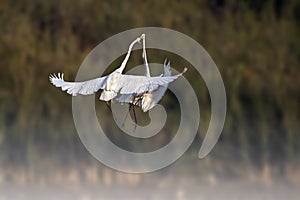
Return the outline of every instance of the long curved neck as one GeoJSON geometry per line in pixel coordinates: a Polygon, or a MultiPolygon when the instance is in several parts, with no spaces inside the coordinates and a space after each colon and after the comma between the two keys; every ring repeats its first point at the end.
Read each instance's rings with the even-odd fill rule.
{"type": "Polygon", "coordinates": [[[126,56],[121,65],[116,71],[120,73],[122,73],[129,59],[131,53],[132,47],[133,49],[134,44],[140,41],[140,38],[138,38],[134,40],[130,45],[127,53],[126,56]]]}
{"type": "Polygon", "coordinates": [[[145,75],[146,77],[150,77],[150,73],[149,66],[147,60],[146,50],[145,45],[146,47],[145,42],[145,37],[143,37],[143,51],[142,55],[145,67],[145,71],[146,69],[145,75]]]}

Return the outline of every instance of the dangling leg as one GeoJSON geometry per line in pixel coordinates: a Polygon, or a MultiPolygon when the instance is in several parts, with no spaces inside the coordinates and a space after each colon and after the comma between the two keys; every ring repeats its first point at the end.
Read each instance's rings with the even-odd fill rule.
{"type": "Polygon", "coordinates": [[[125,123],[126,119],[127,121],[128,114],[129,114],[133,104],[129,103],[129,108],[128,112],[127,112],[122,124],[122,127],[124,127],[125,123]]]}
{"type": "Polygon", "coordinates": [[[135,97],[137,98],[137,102],[136,100],[135,103],[133,105],[133,112],[135,123],[134,132],[136,130],[137,124],[138,126],[137,119],[135,110],[135,106],[138,107],[142,107],[142,103],[143,95],[135,97]]]}
{"type": "Polygon", "coordinates": [[[115,119],[114,116],[113,112],[112,111],[111,106],[108,102],[107,100],[106,103],[106,104],[109,109],[111,112],[113,119],[115,119]]]}
{"type": "Polygon", "coordinates": [[[112,113],[111,105],[107,102],[109,101],[105,101],[105,102],[107,106],[111,112],[112,113]]]}
{"type": "Polygon", "coordinates": [[[134,128],[134,132],[135,132],[137,125],[137,119],[135,111],[135,106],[133,106],[133,112],[135,124],[134,128]]]}

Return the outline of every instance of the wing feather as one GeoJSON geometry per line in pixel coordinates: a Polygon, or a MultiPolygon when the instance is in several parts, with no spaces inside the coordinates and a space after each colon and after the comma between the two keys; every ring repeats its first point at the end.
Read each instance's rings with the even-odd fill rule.
{"type": "Polygon", "coordinates": [[[78,94],[87,95],[92,94],[98,91],[99,90],[104,88],[107,78],[107,76],[90,80],[82,82],[70,82],[64,81],[63,76],[65,74],[60,74],[59,72],[57,77],[56,74],[54,74],[49,76],[50,81],[53,85],[57,87],[61,87],[62,90],[73,96],[75,96],[78,94]]]}
{"type": "Polygon", "coordinates": [[[152,91],[158,88],[159,86],[168,84],[170,83],[182,75],[187,69],[185,68],[183,72],[179,74],[172,76],[168,76],[162,77],[158,76],[154,77],[136,76],[132,75],[123,75],[120,79],[119,84],[121,84],[120,91],[121,94],[140,93],[142,93],[148,91],[152,91]]]}

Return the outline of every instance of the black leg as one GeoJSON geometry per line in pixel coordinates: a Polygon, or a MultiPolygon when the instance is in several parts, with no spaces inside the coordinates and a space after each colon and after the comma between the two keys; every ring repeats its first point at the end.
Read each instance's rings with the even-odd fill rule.
{"type": "Polygon", "coordinates": [[[107,100],[106,103],[106,104],[110,111],[112,112],[111,106],[108,102],[107,100]]]}
{"type": "Polygon", "coordinates": [[[137,119],[135,111],[135,107],[133,105],[133,112],[135,124],[134,128],[134,132],[135,132],[137,125],[137,119]]]}
{"type": "Polygon", "coordinates": [[[123,128],[125,124],[125,120],[126,122],[128,115],[129,114],[132,107],[132,105],[133,104],[129,103],[129,109],[123,121],[122,126],[123,128]]]}
{"type": "Polygon", "coordinates": [[[110,110],[113,117],[114,120],[114,115],[112,111],[111,106],[108,102],[107,100],[106,103],[106,104],[109,109],[110,110]]]}

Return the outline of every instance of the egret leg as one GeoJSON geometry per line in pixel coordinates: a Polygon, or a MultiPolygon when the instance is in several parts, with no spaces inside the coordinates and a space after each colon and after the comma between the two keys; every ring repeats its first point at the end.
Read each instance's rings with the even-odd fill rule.
{"type": "Polygon", "coordinates": [[[122,127],[126,126],[125,125],[125,121],[127,120],[128,114],[129,114],[132,107],[132,106],[131,102],[129,105],[129,109],[128,112],[127,112],[122,124],[122,127]]]}
{"type": "Polygon", "coordinates": [[[109,109],[111,112],[113,119],[115,119],[114,116],[113,112],[112,111],[111,106],[108,102],[107,100],[106,103],[106,104],[109,109]]]}
{"type": "Polygon", "coordinates": [[[111,106],[108,102],[107,100],[106,103],[106,104],[110,111],[112,112],[111,106]]]}
{"type": "Polygon", "coordinates": [[[135,108],[134,105],[132,110],[133,110],[134,119],[135,123],[134,128],[134,132],[135,132],[137,125],[137,119],[135,111],[135,108]]]}

